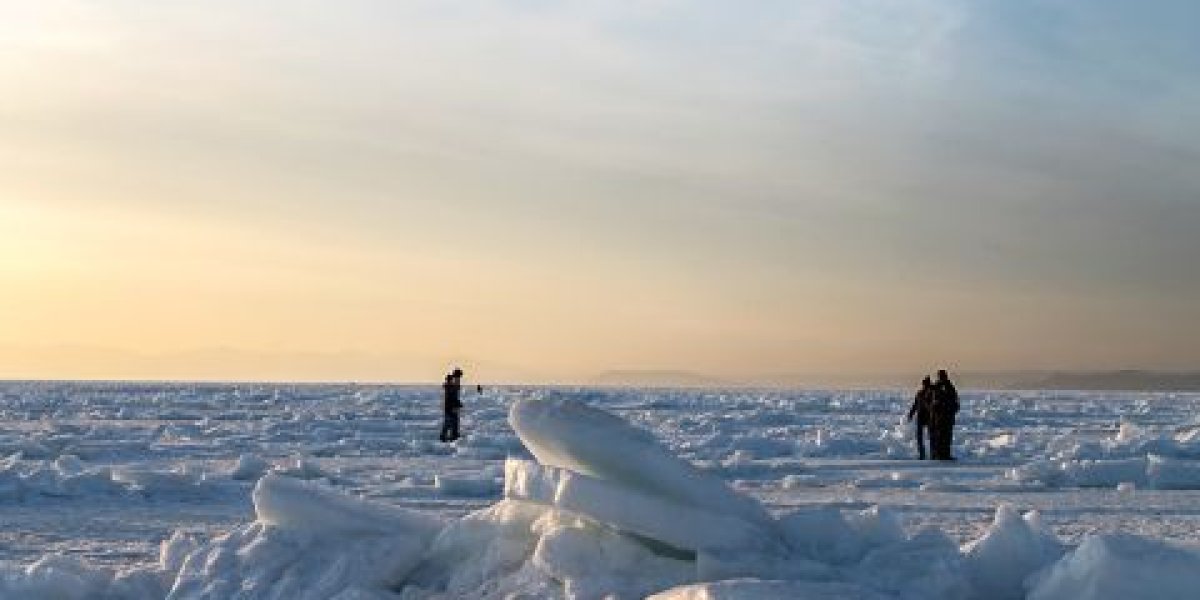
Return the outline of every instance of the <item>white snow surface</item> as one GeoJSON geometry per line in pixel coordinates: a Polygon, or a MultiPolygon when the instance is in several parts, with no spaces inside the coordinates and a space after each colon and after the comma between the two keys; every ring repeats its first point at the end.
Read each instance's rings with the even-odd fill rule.
{"type": "Polygon", "coordinates": [[[900,421],[909,393],[510,388],[466,396],[465,438],[449,446],[436,442],[439,390],[421,387],[16,383],[0,384],[0,589],[0,599],[248,599],[606,598],[705,599],[820,598],[1082,599],[1191,597],[1200,586],[1200,421],[1200,396],[1187,394],[965,393],[954,463],[915,462],[908,428],[900,421]]]}

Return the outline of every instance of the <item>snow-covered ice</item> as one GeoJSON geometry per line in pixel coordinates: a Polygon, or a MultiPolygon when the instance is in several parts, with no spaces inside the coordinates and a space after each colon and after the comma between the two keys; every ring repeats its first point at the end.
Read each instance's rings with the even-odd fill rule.
{"type": "Polygon", "coordinates": [[[436,442],[439,398],[432,387],[14,383],[0,386],[0,598],[249,598],[425,599],[430,598],[841,598],[1082,599],[1187,597],[1200,586],[1200,430],[1198,394],[965,393],[955,463],[918,462],[902,416],[907,392],[708,391],[511,388],[466,395],[465,438],[450,446],[436,442]]]}

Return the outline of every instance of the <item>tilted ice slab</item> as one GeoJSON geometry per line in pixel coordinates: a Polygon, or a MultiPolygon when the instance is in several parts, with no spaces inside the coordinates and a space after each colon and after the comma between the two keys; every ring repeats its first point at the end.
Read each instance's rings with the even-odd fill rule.
{"type": "Polygon", "coordinates": [[[271,474],[258,481],[253,494],[257,520],[188,553],[167,598],[171,600],[219,600],[231,598],[257,599],[324,600],[335,598],[373,597],[366,590],[380,590],[400,582],[421,559],[430,541],[443,524],[430,516],[388,505],[350,497],[313,483],[271,474]]]}
{"type": "Polygon", "coordinates": [[[581,515],[620,531],[630,533],[693,553],[708,550],[783,550],[774,530],[737,516],[697,508],[638,489],[624,486],[559,468],[545,466],[529,461],[508,459],[505,471],[505,498],[548,505],[581,515]]]}
{"type": "Polygon", "coordinates": [[[672,454],[647,432],[633,427],[619,417],[569,398],[534,399],[525,398],[516,400],[510,410],[509,421],[525,446],[542,465],[557,467],[606,481],[625,488],[702,510],[739,517],[753,524],[766,525],[773,520],[760,503],[734,491],[722,480],[700,471],[688,462],[672,454]]]}

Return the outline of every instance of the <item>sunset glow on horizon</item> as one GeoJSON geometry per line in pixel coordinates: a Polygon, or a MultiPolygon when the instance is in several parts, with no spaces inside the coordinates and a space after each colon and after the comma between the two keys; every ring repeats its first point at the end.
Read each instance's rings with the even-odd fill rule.
{"type": "Polygon", "coordinates": [[[613,369],[681,370],[740,381],[781,374],[920,373],[940,365],[973,370],[1035,369],[1200,368],[1200,276],[1200,40],[1195,3],[869,2],[645,3],[227,2],[222,3],[0,2],[0,378],[37,378],[423,381],[458,363],[483,381],[576,382],[613,369]]]}

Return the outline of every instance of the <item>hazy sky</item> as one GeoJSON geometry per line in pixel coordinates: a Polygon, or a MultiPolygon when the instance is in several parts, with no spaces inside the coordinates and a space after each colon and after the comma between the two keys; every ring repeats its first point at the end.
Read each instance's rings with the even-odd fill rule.
{"type": "Polygon", "coordinates": [[[455,362],[484,379],[581,380],[608,369],[684,369],[737,379],[760,374],[1027,368],[1200,368],[1200,3],[1102,1],[552,2],[307,2],[80,2],[0,0],[0,377],[430,379],[455,362]]]}

